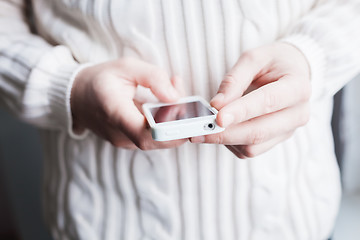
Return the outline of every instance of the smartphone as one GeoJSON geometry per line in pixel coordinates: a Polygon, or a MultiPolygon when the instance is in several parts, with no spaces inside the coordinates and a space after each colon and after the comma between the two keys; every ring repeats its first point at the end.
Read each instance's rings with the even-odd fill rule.
{"type": "Polygon", "coordinates": [[[224,131],[224,128],[218,126],[215,121],[217,113],[216,109],[210,106],[209,102],[198,96],[192,96],[183,98],[175,103],[147,103],[142,106],[144,114],[150,126],[153,139],[157,141],[165,141],[188,138],[198,136],[218,133],[224,131]]]}

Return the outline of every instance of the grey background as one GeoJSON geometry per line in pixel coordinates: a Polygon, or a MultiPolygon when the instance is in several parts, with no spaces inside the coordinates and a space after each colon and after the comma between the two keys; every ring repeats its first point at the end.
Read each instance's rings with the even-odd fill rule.
{"type": "Polygon", "coordinates": [[[360,80],[360,76],[352,81],[344,88],[341,108],[339,113],[340,117],[338,134],[340,142],[342,146],[342,172],[343,194],[341,206],[336,225],[333,240],[353,240],[360,239],[360,158],[360,80]]]}
{"type": "Polygon", "coordinates": [[[42,157],[40,140],[37,132],[34,128],[20,122],[0,108],[0,229],[2,232],[11,230],[15,230],[18,234],[20,239],[27,240],[45,240],[52,239],[49,234],[42,219],[41,202],[42,157]]]}

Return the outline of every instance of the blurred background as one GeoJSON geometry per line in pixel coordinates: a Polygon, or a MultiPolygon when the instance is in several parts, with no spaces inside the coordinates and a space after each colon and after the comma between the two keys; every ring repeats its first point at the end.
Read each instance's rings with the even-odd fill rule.
{"type": "MultiPolygon", "coordinates": [[[[0,109],[0,240],[48,240],[52,239],[42,219],[41,202],[42,158],[39,136],[36,129],[24,124],[7,114],[4,110],[0,109]]],[[[360,233],[360,126],[360,118],[360,76],[353,80],[340,92],[336,95],[334,108],[333,123],[334,136],[336,144],[336,151],[342,172],[343,192],[342,203],[332,240],[348,240],[359,239],[360,233]]]]}

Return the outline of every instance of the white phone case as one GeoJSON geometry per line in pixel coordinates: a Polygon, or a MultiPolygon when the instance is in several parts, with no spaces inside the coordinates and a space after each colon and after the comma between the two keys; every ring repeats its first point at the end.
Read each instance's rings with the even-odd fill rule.
{"type": "Polygon", "coordinates": [[[143,105],[143,111],[148,122],[150,126],[153,139],[157,141],[168,141],[172,140],[188,138],[197,136],[213,134],[218,133],[224,131],[224,128],[218,126],[215,121],[217,113],[216,109],[210,106],[210,104],[202,98],[198,96],[189,96],[181,99],[175,103],[147,103],[143,105]],[[156,123],[151,113],[151,108],[154,108],[163,106],[167,106],[175,104],[193,102],[197,102],[195,101],[199,101],[213,113],[214,115],[191,118],[159,123],[156,123]]]}

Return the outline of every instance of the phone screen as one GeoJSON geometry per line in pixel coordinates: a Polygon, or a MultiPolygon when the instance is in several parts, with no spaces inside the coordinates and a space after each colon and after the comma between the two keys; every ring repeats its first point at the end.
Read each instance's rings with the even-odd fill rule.
{"type": "Polygon", "coordinates": [[[214,113],[207,108],[204,104],[199,101],[194,101],[196,102],[191,102],[175,104],[166,106],[156,107],[150,109],[152,115],[156,123],[160,123],[179,120],[185,119],[196,118],[198,117],[214,115],[214,113]]]}

